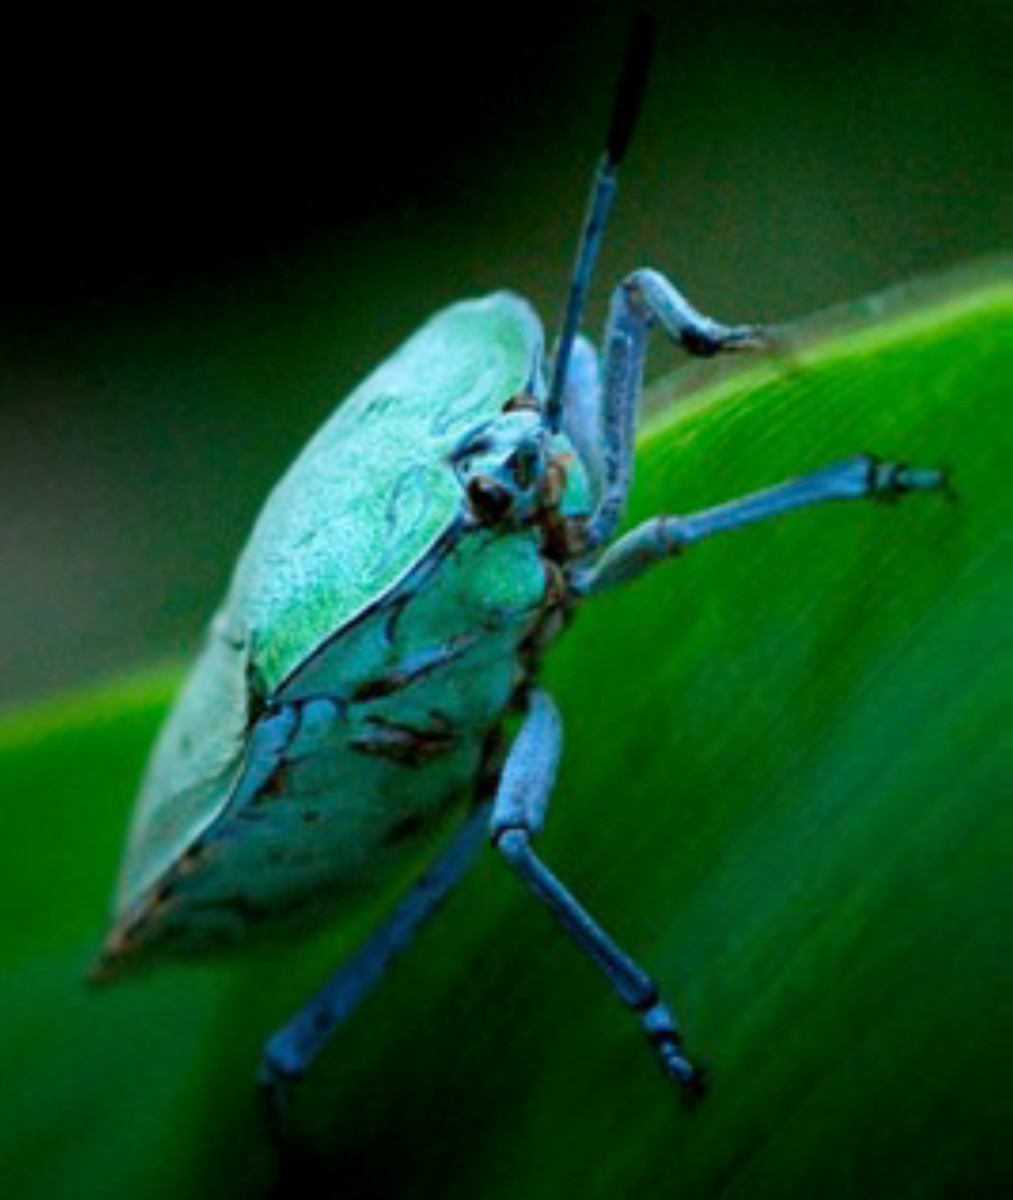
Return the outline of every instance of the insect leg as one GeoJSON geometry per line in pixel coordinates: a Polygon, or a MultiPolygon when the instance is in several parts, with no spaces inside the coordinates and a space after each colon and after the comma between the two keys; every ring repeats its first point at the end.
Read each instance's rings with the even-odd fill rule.
{"type": "Polygon", "coordinates": [[[342,1024],[379,981],[393,959],[410,945],[419,926],[432,914],[465,873],[485,841],[491,804],[486,803],[469,816],[448,846],[396,908],[390,917],[365,943],[351,960],[335,971],[323,988],[285,1025],[265,1042],[259,1080],[268,1093],[273,1108],[277,1110],[284,1085],[302,1075],[338,1026],[342,1024]]]}
{"type": "Polygon", "coordinates": [[[698,312],[662,274],[644,267],[628,275],[613,292],[604,339],[604,374],[600,455],[604,466],[604,484],[599,502],[589,524],[587,536],[591,548],[602,545],[612,536],[622,513],[632,478],[632,462],[636,417],[649,329],[657,321],[669,336],[693,355],[710,356],[725,351],[758,348],[767,344],[767,339],[756,325],[725,326],[698,312]]]}
{"type": "Polygon", "coordinates": [[[564,392],[563,431],[575,448],[591,481],[596,494],[600,493],[602,482],[601,427],[601,383],[597,351],[585,336],[578,336],[575,341],[569,359],[564,392]]]}
{"type": "Polygon", "coordinates": [[[532,847],[532,839],[541,829],[555,777],[562,743],[561,724],[556,708],[546,692],[533,691],[528,714],[504,764],[489,826],[493,844],[539,900],[545,903],[567,933],[607,977],[620,999],[638,1016],[666,1071],[680,1082],[692,1096],[702,1089],[702,1074],[684,1054],[672,1014],[659,997],[656,984],[617,945],[541,860],[532,847]]]}
{"type": "Polygon", "coordinates": [[[658,516],[641,524],[608,549],[594,565],[577,571],[572,584],[578,594],[589,595],[631,580],[657,562],[702,539],[796,509],[834,500],[873,498],[892,501],[909,492],[941,489],[946,486],[946,476],[941,470],[913,468],[902,464],[882,461],[870,455],[860,455],[719,506],[686,516],[658,516]]]}

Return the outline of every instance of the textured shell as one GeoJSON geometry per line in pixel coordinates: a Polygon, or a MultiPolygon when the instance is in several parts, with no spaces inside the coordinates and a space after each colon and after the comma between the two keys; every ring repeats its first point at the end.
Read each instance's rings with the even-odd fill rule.
{"type": "Polygon", "coordinates": [[[503,292],[443,309],[360,385],[311,440],[267,500],[234,573],[229,592],[184,689],[157,741],[138,802],[121,873],[117,909],[128,910],[223,811],[240,777],[250,725],[255,716],[251,686],[256,686],[259,704],[272,696],[324,642],[333,642],[350,621],[393,588],[420,561],[461,512],[461,491],[446,455],[470,429],[499,413],[506,398],[530,385],[541,361],[542,331],[537,316],[523,298],[503,292]]]}

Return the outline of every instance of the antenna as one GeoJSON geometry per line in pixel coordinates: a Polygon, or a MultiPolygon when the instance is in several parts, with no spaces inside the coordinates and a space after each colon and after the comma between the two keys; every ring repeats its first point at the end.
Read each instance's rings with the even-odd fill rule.
{"type": "Polygon", "coordinates": [[[616,193],[618,170],[628,148],[644,94],[655,35],[655,22],[646,13],[639,13],[633,22],[628,48],[613,107],[611,122],[604,153],[596,169],[581,235],[553,366],[553,371],[544,411],[545,424],[552,433],[558,432],[562,424],[563,397],[567,368],[579,326],[592,271],[597,257],[605,222],[616,193]]]}

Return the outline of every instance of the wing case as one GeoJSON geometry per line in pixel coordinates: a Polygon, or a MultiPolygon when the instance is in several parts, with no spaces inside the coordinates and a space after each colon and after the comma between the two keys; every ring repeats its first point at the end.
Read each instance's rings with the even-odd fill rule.
{"type": "Polygon", "coordinates": [[[223,810],[241,772],[250,729],[260,705],[321,645],[397,584],[438,540],[460,512],[462,494],[446,455],[467,431],[498,413],[507,398],[530,385],[541,364],[542,332],[537,316],[523,298],[504,291],[479,300],[462,302],[438,313],[362,383],[317,432],[270,495],[239,560],[224,605],[212,623],[207,641],[155,746],[138,802],[122,870],[117,908],[121,913],[137,902],[223,810]]]}
{"type": "Polygon", "coordinates": [[[269,694],[318,646],[394,586],[414,566],[460,512],[462,493],[446,456],[468,430],[498,414],[507,398],[529,385],[541,357],[542,335],[539,320],[523,298],[501,291],[481,300],[462,302],[440,312],[360,385],[316,434],[269,497],[238,564],[226,608],[250,644],[253,663],[269,694]]]}

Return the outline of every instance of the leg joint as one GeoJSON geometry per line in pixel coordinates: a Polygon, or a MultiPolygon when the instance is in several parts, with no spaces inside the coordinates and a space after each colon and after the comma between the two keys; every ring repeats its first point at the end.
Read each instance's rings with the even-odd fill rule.
{"type": "Polygon", "coordinates": [[[491,838],[492,844],[510,865],[517,865],[529,857],[530,853],[531,837],[530,832],[525,826],[510,824],[492,830],[491,838]]]}
{"type": "Polygon", "coordinates": [[[294,1082],[302,1078],[305,1070],[305,1063],[297,1051],[290,1038],[285,1038],[283,1029],[268,1039],[263,1048],[258,1080],[261,1086],[268,1089],[294,1082]]]}
{"type": "Polygon", "coordinates": [[[635,1013],[646,1014],[660,1002],[660,994],[656,983],[648,977],[645,981],[643,993],[630,1003],[630,1007],[635,1013]]]}
{"type": "Polygon", "coordinates": [[[943,469],[911,467],[908,463],[884,461],[872,455],[863,455],[860,461],[865,461],[867,474],[866,491],[876,500],[889,503],[894,502],[907,493],[918,491],[948,490],[949,486],[948,473],[943,469]]]}

